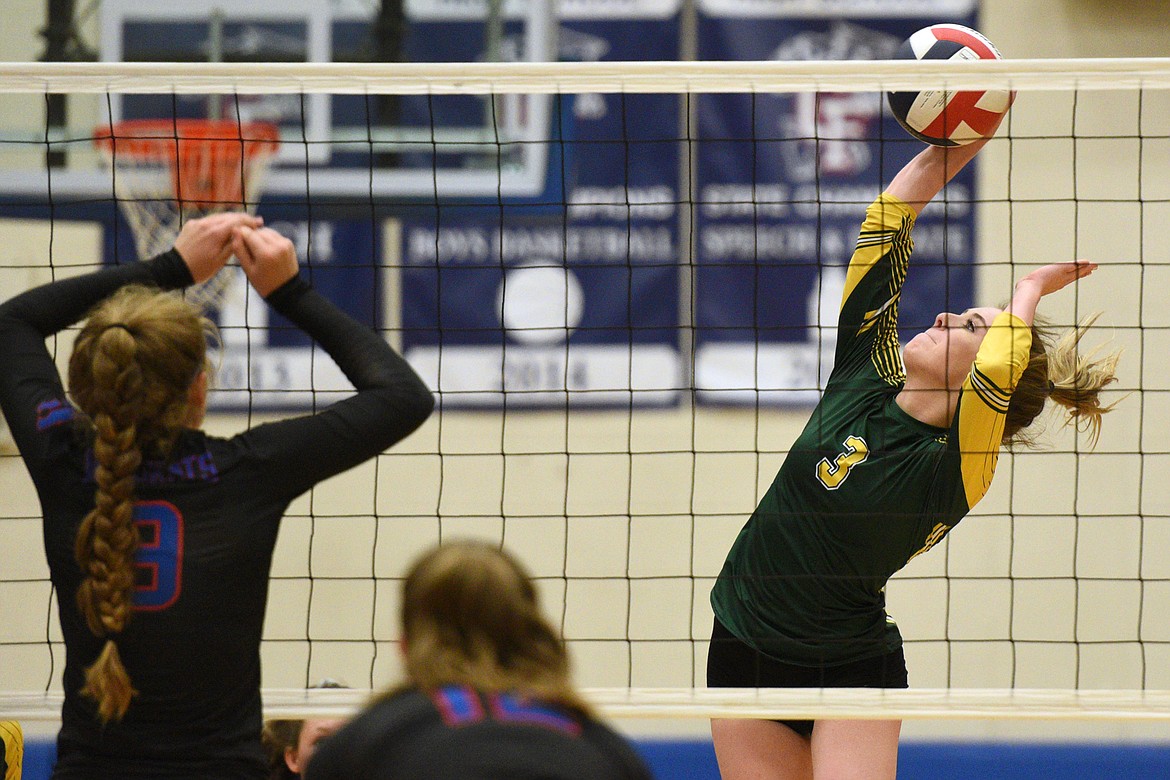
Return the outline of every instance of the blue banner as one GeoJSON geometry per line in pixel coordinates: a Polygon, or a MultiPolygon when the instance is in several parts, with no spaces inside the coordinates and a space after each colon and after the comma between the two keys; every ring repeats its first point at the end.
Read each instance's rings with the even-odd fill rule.
{"type": "MultiPolygon", "coordinates": [[[[682,384],[679,338],[679,100],[673,95],[587,94],[557,97],[547,137],[547,176],[543,192],[532,198],[471,198],[406,208],[401,219],[403,345],[408,359],[439,394],[444,405],[499,405],[518,406],[668,404],[677,401],[682,384]]],[[[563,60],[670,60],[678,57],[678,3],[596,3],[599,14],[590,14],[589,3],[578,2],[560,24],[560,50],[563,60]]],[[[458,106],[430,101],[426,110],[456,110],[458,106]]],[[[414,27],[410,40],[428,41],[425,30],[414,27]]],[[[403,107],[407,113],[420,111],[418,102],[403,107]]],[[[437,55],[418,51],[424,60],[437,55]]],[[[448,38],[441,47],[458,46],[448,38]]],[[[460,32],[447,24],[448,35],[460,32]]]]}
{"type": "MultiPolygon", "coordinates": [[[[699,399],[720,403],[815,403],[831,368],[836,322],[845,274],[865,209],[897,171],[924,146],[903,132],[885,106],[884,95],[869,93],[802,93],[794,94],[704,95],[698,98],[696,253],[696,385],[699,399]]],[[[701,60],[887,59],[914,30],[941,21],[973,24],[971,2],[966,17],[921,16],[929,2],[837,3],[830,14],[822,3],[749,3],[712,0],[700,4],[699,47],[701,60]]],[[[928,327],[939,311],[967,309],[973,296],[974,170],[969,165],[918,220],[911,276],[900,301],[900,323],[907,333],[928,327]]],[[[956,10],[955,1],[933,4],[956,10]]]]}

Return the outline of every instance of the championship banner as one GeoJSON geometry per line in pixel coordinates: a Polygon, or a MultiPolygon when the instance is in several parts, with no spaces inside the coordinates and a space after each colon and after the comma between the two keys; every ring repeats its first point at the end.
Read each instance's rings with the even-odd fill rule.
{"type": "Polygon", "coordinates": [[[405,356],[446,404],[463,405],[663,404],[673,401],[679,391],[677,275],[671,222],[639,219],[636,224],[596,219],[567,222],[558,216],[505,221],[463,219],[439,226],[412,220],[403,224],[402,312],[405,356]]]}
{"type": "MultiPolygon", "coordinates": [[[[674,404],[682,384],[679,338],[678,201],[680,114],[676,95],[557,95],[544,141],[548,159],[544,191],[532,198],[471,197],[400,209],[402,330],[404,354],[446,405],[523,407],[674,404]]],[[[626,2],[577,0],[563,5],[558,36],[560,59],[593,61],[676,60],[679,42],[678,1],[626,2]]],[[[418,59],[429,60],[453,44],[447,39],[434,51],[415,51],[418,59]]],[[[431,101],[426,110],[457,110],[455,103],[431,101]]],[[[410,38],[426,41],[416,25],[410,38]]]]}
{"type": "MultiPolygon", "coordinates": [[[[700,400],[717,403],[814,404],[832,368],[836,322],[847,267],[866,208],[890,179],[924,145],[904,132],[890,113],[881,93],[704,95],[698,97],[695,383],[700,400]]],[[[698,27],[701,60],[788,60],[887,59],[912,32],[933,23],[952,22],[974,26],[975,0],[842,0],[830,3],[795,0],[700,0],[698,27]]],[[[974,165],[961,172],[917,221],[909,280],[900,299],[900,321],[905,337],[930,325],[939,311],[961,311],[973,303],[974,165]]]]}
{"type": "MultiPolygon", "coordinates": [[[[545,405],[673,404],[680,391],[678,232],[680,117],[676,95],[327,96],[230,96],[217,109],[277,124],[285,136],[258,209],[269,225],[294,240],[305,273],[317,289],[360,321],[383,330],[449,405],[545,405]]],[[[503,60],[672,60],[678,58],[680,0],[566,0],[556,16],[549,1],[506,0],[498,30],[484,24],[491,5],[485,0],[407,0],[403,27],[380,41],[368,3],[239,0],[222,22],[222,55],[233,61],[371,61],[382,57],[412,62],[503,60]]],[[[221,330],[212,411],[308,410],[352,391],[333,361],[255,295],[238,269],[227,269],[227,287],[211,314],[221,330]]],[[[212,37],[205,4],[178,10],[146,0],[108,0],[102,14],[114,61],[200,60],[206,56],[212,37]]],[[[127,95],[114,106],[116,117],[207,116],[209,96],[127,95]]],[[[106,262],[124,261],[135,241],[122,220],[112,217],[106,240],[106,262]]]]}

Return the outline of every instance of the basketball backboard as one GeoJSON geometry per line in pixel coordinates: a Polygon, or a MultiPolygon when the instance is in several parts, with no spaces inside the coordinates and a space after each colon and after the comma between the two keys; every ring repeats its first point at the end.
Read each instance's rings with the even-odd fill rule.
{"type": "MultiPolygon", "coordinates": [[[[423,197],[532,196],[544,186],[553,98],[546,96],[448,96],[404,98],[378,95],[279,94],[257,95],[176,95],[162,86],[158,95],[111,93],[94,101],[70,101],[69,130],[42,133],[30,143],[67,139],[68,166],[52,170],[54,196],[109,196],[111,184],[96,155],[77,139],[96,125],[127,119],[223,117],[277,123],[281,129],[281,151],[266,186],[269,196],[304,198],[308,192],[317,198],[423,197]]],[[[401,24],[380,24],[378,0],[189,0],[180,4],[143,0],[101,0],[96,48],[102,60],[133,62],[282,62],[477,61],[493,55],[505,60],[556,60],[556,24],[551,0],[513,0],[501,3],[499,23],[490,23],[491,2],[404,0],[401,24]]],[[[24,166],[0,165],[0,197],[47,193],[50,178],[40,160],[24,166]]],[[[19,141],[27,154],[31,139],[14,137],[0,126],[0,144],[19,141]]]]}
{"type": "MultiPolygon", "coordinates": [[[[313,0],[282,0],[278,4],[216,0],[192,0],[182,3],[160,3],[147,0],[101,0],[100,60],[114,62],[327,62],[332,60],[330,4],[313,0]]],[[[152,119],[169,117],[218,119],[238,116],[243,121],[262,120],[280,125],[283,135],[295,134],[308,143],[302,148],[285,144],[278,158],[286,162],[328,163],[330,152],[330,95],[318,94],[304,96],[284,95],[209,96],[201,95],[126,95],[111,93],[108,103],[111,123],[127,119],[152,119]]]]}

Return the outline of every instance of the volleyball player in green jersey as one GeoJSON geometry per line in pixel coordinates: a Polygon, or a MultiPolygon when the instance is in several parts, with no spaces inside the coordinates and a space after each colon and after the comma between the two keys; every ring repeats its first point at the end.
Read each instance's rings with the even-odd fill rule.
{"type": "MultiPolygon", "coordinates": [[[[918,213],[985,144],[986,140],[960,148],[927,147],[909,162],[868,209],[845,281],[834,366],[823,397],[732,549],[711,594],[715,619],[708,665],[709,687],[907,687],[907,674],[898,627],[884,613],[885,581],[916,555],[932,547],[976,505],[990,487],[1001,444],[1028,440],[1024,431],[1051,397],[1096,437],[1103,411],[1098,390],[1114,379],[1116,354],[1095,362],[1075,352],[1086,325],[1077,328],[1057,344],[1033,323],[1039,299],[1091,274],[1097,265],[1084,261],[1047,265],[1019,279],[1007,310],[985,307],[938,315],[933,326],[900,348],[897,332],[898,300],[912,253],[911,231],[918,213]]],[[[834,777],[895,778],[900,721],[792,721],[714,720],[711,727],[723,779],[834,777]]]]}

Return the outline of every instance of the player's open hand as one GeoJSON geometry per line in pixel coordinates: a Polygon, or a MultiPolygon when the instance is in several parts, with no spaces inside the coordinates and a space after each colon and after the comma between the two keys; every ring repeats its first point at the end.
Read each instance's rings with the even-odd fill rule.
{"type": "Polygon", "coordinates": [[[250,284],[264,298],[298,274],[299,267],[294,246],[290,240],[274,230],[267,228],[254,229],[246,225],[240,225],[233,231],[231,247],[245,272],[250,284]]]}
{"type": "Polygon", "coordinates": [[[1082,259],[1071,262],[1046,265],[1029,273],[1017,282],[1017,290],[1023,285],[1033,285],[1041,297],[1057,291],[1077,280],[1088,276],[1098,268],[1098,264],[1082,259]]]}
{"type": "Polygon", "coordinates": [[[195,282],[200,283],[209,280],[226,264],[232,254],[232,232],[238,227],[258,228],[264,223],[261,218],[242,212],[225,212],[187,221],[175,241],[174,246],[187,265],[195,282]]]}

